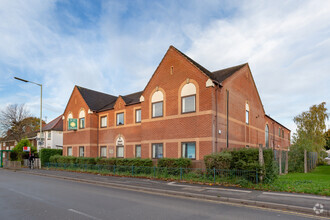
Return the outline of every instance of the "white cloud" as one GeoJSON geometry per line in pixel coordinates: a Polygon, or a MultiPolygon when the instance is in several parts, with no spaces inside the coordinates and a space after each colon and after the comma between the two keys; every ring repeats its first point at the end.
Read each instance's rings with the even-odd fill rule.
{"type": "MultiPolygon", "coordinates": [[[[37,117],[39,113],[39,91],[37,87],[13,81],[12,77],[16,75],[24,77],[33,81],[42,82],[44,86],[44,113],[51,119],[62,113],[75,84],[116,95],[123,95],[143,89],[162,58],[168,47],[172,44],[189,55],[202,65],[211,70],[215,70],[242,63],[249,62],[266,111],[283,124],[293,129],[292,122],[293,116],[307,109],[311,105],[330,100],[329,82],[330,56],[330,6],[328,1],[287,1],[283,2],[265,1],[210,1],[206,2],[194,1],[185,2],[169,1],[165,4],[157,2],[138,2],[131,4],[127,2],[109,1],[102,4],[100,11],[91,15],[79,9],[90,23],[86,24],[68,9],[59,14],[58,3],[68,3],[64,1],[46,1],[42,0],[20,1],[0,1],[0,20],[5,22],[0,22],[0,73],[2,81],[0,81],[0,103],[25,103],[37,117]],[[17,92],[17,84],[21,93],[17,92]]],[[[83,2],[82,7],[91,8],[90,2],[83,2]]]]}
{"type": "Polygon", "coordinates": [[[295,126],[292,122],[293,117],[303,111],[308,110],[309,106],[330,100],[330,55],[330,46],[329,42],[330,36],[330,1],[319,1],[285,2],[285,6],[283,2],[249,2],[243,4],[234,18],[215,20],[192,38],[192,45],[188,53],[200,63],[211,70],[215,70],[247,62],[250,66],[265,108],[266,112],[283,124],[294,130],[295,126]]]}

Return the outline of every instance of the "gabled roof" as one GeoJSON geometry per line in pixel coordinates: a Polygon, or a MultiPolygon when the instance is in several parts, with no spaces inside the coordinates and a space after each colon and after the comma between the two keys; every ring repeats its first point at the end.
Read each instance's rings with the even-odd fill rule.
{"type": "Polygon", "coordinates": [[[143,91],[138,91],[140,92],[133,93],[125,96],[121,96],[126,104],[127,105],[135,104],[140,102],[140,96],[141,96],[143,91]]]}
{"type": "Polygon", "coordinates": [[[57,131],[63,131],[63,123],[62,116],[64,115],[61,115],[59,116],[44,126],[43,127],[42,131],[48,131],[52,130],[57,131]]]}
{"type": "Polygon", "coordinates": [[[95,111],[97,111],[110,103],[115,102],[117,98],[118,97],[107,94],[99,92],[85,88],[78,86],[76,86],[86,103],[90,109],[90,110],[95,111]]]}
{"type": "Polygon", "coordinates": [[[171,47],[181,54],[184,57],[191,63],[196,67],[210,78],[215,81],[219,83],[219,84],[232,75],[244,66],[248,64],[247,63],[224,69],[219,70],[214,72],[212,72],[208,70],[204,67],[198,63],[182,52],[173,46],[171,44],[170,48],[171,47]]]}
{"type": "Polygon", "coordinates": [[[228,68],[220,70],[213,72],[212,71],[212,76],[213,80],[215,80],[220,83],[224,81],[224,80],[228,78],[236,72],[246,65],[248,64],[246,63],[244,64],[243,64],[228,68]]]}
{"type": "Polygon", "coordinates": [[[273,121],[280,125],[284,128],[290,131],[290,132],[292,131],[280,123],[278,122],[274,119],[269,116],[269,115],[266,114],[264,115],[273,121]]]}

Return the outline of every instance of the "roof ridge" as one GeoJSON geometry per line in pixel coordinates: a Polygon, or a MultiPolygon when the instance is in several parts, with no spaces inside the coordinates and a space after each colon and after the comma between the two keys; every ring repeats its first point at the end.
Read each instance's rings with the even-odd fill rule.
{"type": "Polygon", "coordinates": [[[241,64],[229,67],[222,69],[217,70],[212,72],[213,73],[220,71],[229,70],[227,69],[235,68],[240,66],[244,67],[243,66],[249,63],[244,63],[242,64],[241,64]]]}

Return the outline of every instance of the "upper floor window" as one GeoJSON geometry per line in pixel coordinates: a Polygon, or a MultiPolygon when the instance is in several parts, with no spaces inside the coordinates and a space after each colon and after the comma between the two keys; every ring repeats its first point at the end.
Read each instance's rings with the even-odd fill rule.
{"type": "Polygon", "coordinates": [[[48,134],[48,140],[51,140],[51,131],[49,131],[48,134]]]}
{"type": "Polygon", "coordinates": [[[246,111],[244,112],[246,112],[245,116],[246,122],[246,124],[249,124],[249,105],[250,104],[246,103],[246,111]]]}
{"type": "Polygon", "coordinates": [[[79,128],[81,129],[85,128],[85,111],[83,110],[81,110],[79,114],[79,128]]]}
{"type": "Polygon", "coordinates": [[[281,128],[280,127],[278,131],[279,133],[278,134],[280,138],[281,136],[281,128]]]}
{"type": "Polygon", "coordinates": [[[163,115],[163,101],[164,97],[162,92],[160,91],[156,91],[152,96],[152,117],[162,117],[163,115]]]}
{"type": "Polygon", "coordinates": [[[194,84],[192,83],[188,83],[184,85],[181,91],[181,95],[182,113],[196,112],[196,88],[194,84]]]}
{"type": "Polygon", "coordinates": [[[284,130],[282,128],[282,138],[284,138],[284,130]]]}
{"type": "Polygon", "coordinates": [[[117,113],[117,118],[116,122],[117,126],[120,125],[124,125],[124,113],[117,113]]]}
{"type": "Polygon", "coordinates": [[[102,116],[101,119],[101,128],[107,127],[107,116],[102,116]]]}
{"type": "Polygon", "coordinates": [[[135,112],[135,122],[137,123],[141,122],[141,109],[137,109],[135,112]]]}

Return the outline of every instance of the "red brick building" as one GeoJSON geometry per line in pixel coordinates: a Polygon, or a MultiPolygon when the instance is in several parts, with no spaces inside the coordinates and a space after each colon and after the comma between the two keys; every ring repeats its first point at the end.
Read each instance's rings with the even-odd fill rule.
{"type": "Polygon", "coordinates": [[[248,64],[241,65],[213,72],[209,71],[171,45],[143,91],[124,96],[114,96],[75,86],[64,113],[63,120],[63,155],[94,157],[120,157],[129,158],[133,157],[152,158],[167,157],[171,158],[188,157],[198,161],[203,159],[204,155],[230,148],[255,147],[262,145],[263,147],[287,150],[290,144],[290,130],[266,115],[248,64]],[[69,129],[69,119],[72,124],[73,131],[69,129]]]}

